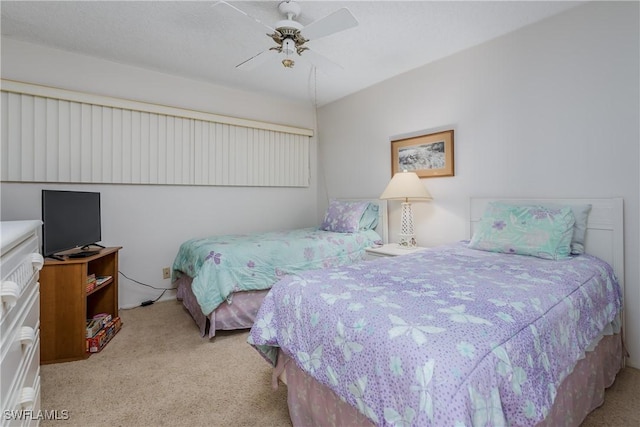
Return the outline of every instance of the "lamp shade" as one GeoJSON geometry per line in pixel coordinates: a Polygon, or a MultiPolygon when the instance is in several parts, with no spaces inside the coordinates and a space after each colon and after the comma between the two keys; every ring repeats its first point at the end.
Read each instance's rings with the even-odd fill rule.
{"type": "Polygon", "coordinates": [[[391,199],[404,200],[407,202],[410,200],[431,200],[432,197],[415,172],[402,171],[395,174],[380,197],[380,199],[391,199]]]}

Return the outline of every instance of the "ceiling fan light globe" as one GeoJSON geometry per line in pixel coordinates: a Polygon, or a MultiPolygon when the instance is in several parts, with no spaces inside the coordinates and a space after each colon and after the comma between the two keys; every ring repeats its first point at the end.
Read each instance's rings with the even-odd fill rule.
{"type": "Polygon", "coordinates": [[[286,54],[287,55],[292,55],[292,54],[296,53],[297,48],[295,43],[292,39],[288,38],[287,37],[284,41],[283,39],[282,48],[282,52],[286,54]]]}
{"type": "Polygon", "coordinates": [[[282,63],[285,68],[293,68],[295,64],[294,60],[293,60],[289,58],[286,58],[282,60],[282,63]]]}

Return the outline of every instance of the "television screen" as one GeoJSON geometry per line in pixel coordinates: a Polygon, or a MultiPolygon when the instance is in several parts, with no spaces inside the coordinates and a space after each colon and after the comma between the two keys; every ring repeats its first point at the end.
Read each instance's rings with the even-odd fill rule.
{"type": "Polygon", "coordinates": [[[44,256],[48,256],[71,249],[84,247],[100,241],[101,235],[100,193],[94,192],[65,191],[51,190],[42,190],[43,251],[44,256]]]}

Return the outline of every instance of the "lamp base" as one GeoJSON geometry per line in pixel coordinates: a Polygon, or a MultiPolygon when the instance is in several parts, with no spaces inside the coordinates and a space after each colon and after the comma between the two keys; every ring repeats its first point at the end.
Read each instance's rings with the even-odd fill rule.
{"type": "Polygon", "coordinates": [[[402,202],[401,222],[401,226],[400,241],[399,246],[407,248],[413,248],[417,247],[417,243],[415,238],[413,222],[413,216],[411,208],[411,203],[407,202],[402,202]]]}
{"type": "Polygon", "coordinates": [[[400,239],[399,246],[403,247],[404,248],[416,248],[417,246],[417,242],[414,235],[408,235],[400,234],[400,239]]]}

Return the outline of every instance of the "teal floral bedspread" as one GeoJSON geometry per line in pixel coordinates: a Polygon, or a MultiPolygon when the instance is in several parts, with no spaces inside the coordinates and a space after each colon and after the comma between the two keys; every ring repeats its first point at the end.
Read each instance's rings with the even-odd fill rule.
{"type": "Polygon", "coordinates": [[[307,270],[345,265],[365,259],[365,248],[381,243],[381,237],[373,230],[350,233],[340,233],[321,230],[317,227],[253,234],[224,235],[188,240],[182,244],[174,261],[172,282],[186,274],[193,278],[191,288],[204,314],[208,315],[235,292],[240,291],[268,289],[283,276],[307,270]]]}

